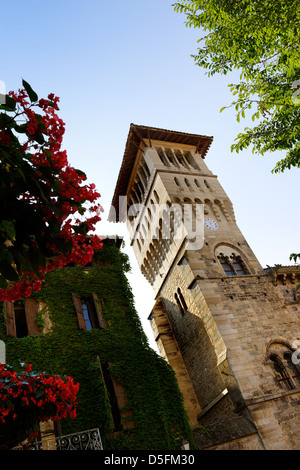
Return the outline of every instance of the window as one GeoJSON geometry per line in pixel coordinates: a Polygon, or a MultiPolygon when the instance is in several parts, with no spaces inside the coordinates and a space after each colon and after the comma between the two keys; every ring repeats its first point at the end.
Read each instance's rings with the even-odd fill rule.
{"type": "Polygon", "coordinates": [[[94,292],[91,296],[84,298],[74,293],[73,294],[73,299],[78,321],[79,326],[80,328],[88,331],[92,329],[101,329],[106,328],[106,324],[103,315],[103,310],[102,303],[96,294],[94,292]]]}
{"type": "Polygon", "coordinates": [[[93,307],[90,301],[83,301],[82,304],[83,315],[85,324],[86,330],[90,330],[93,328],[99,328],[99,323],[93,307]]]}
{"type": "Polygon", "coordinates": [[[223,269],[226,275],[226,276],[245,275],[249,274],[249,272],[246,266],[241,257],[241,256],[237,255],[233,252],[231,256],[226,256],[222,253],[218,256],[218,258],[223,269]]]}
{"type": "Polygon", "coordinates": [[[222,253],[218,258],[227,277],[228,276],[234,276],[235,274],[233,267],[229,261],[228,257],[225,257],[222,253]]]}
{"type": "Polygon", "coordinates": [[[114,427],[114,431],[118,431],[122,430],[121,416],[115,389],[110,370],[109,364],[106,362],[100,364],[101,371],[102,375],[108,394],[110,405],[111,414],[113,422],[114,427]]]}
{"type": "Polygon", "coordinates": [[[176,293],[174,295],[175,300],[178,307],[182,315],[188,310],[188,308],[182,293],[180,288],[178,288],[176,293]]]}
{"type": "Polygon", "coordinates": [[[155,199],[157,203],[158,205],[160,200],[158,195],[155,189],[153,192],[153,194],[155,199]]]}
{"type": "Polygon", "coordinates": [[[190,188],[191,185],[190,184],[189,180],[186,178],[184,179],[186,186],[190,188]]]}
{"type": "Polygon", "coordinates": [[[102,378],[106,388],[110,404],[110,408],[114,431],[116,432],[125,429],[133,428],[134,424],[132,410],[127,406],[128,402],[125,391],[123,387],[116,379],[112,371],[113,367],[113,364],[109,362],[100,362],[100,359],[98,358],[99,365],[102,378]]]}
{"type": "Polygon", "coordinates": [[[21,338],[27,336],[28,334],[27,322],[26,320],[25,305],[23,301],[21,304],[15,306],[14,309],[15,318],[16,330],[16,336],[17,338],[21,338]]]}
{"type": "Polygon", "coordinates": [[[165,149],[165,152],[169,161],[171,165],[173,165],[177,167],[179,167],[179,164],[178,164],[176,159],[175,158],[171,149],[170,148],[166,148],[168,149],[165,149]]]}
{"type": "Polygon", "coordinates": [[[21,338],[30,335],[40,335],[41,332],[37,323],[38,307],[38,303],[33,299],[28,298],[23,301],[11,302],[4,302],[4,306],[6,318],[6,325],[7,335],[13,337],[21,338]]]}
{"type": "Polygon", "coordinates": [[[181,187],[179,182],[178,179],[179,178],[174,177],[175,184],[179,187],[181,187]]]}
{"type": "Polygon", "coordinates": [[[156,148],[156,150],[162,163],[166,166],[170,166],[169,161],[168,161],[162,148],[156,148]]]}
{"type": "Polygon", "coordinates": [[[200,189],[201,189],[201,186],[198,180],[196,178],[194,181],[196,186],[200,189]]]}
{"type": "Polygon", "coordinates": [[[238,256],[233,253],[231,257],[232,261],[232,265],[236,274],[239,275],[244,275],[248,274],[247,270],[240,256],[238,256]]]}
{"type": "Polygon", "coordinates": [[[275,375],[276,380],[281,387],[285,389],[293,389],[300,386],[300,370],[298,365],[293,363],[292,358],[292,351],[287,344],[273,342],[269,349],[269,357],[273,364],[275,375]]]}

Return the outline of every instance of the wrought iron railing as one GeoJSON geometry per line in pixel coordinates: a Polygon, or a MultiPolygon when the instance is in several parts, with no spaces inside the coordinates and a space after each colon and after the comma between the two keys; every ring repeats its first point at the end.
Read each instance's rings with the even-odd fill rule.
{"type": "Polygon", "coordinates": [[[103,450],[103,448],[99,428],[94,429],[72,434],[59,437],[53,437],[53,439],[50,437],[45,438],[40,441],[30,442],[30,444],[17,446],[12,450],[81,450],[103,450]]]}

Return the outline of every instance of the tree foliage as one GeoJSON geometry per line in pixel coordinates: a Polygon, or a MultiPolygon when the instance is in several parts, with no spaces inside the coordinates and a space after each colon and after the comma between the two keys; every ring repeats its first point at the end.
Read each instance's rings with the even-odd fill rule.
{"type": "Polygon", "coordinates": [[[59,98],[50,93],[47,99],[39,99],[36,93],[24,79],[23,88],[16,93],[12,92],[5,96],[4,104],[0,105],[0,290],[0,300],[13,300],[30,296],[32,292],[39,290],[46,271],[61,267],[70,262],[85,264],[90,261],[95,249],[99,249],[101,242],[100,237],[88,235],[90,231],[94,231],[96,223],[100,220],[99,214],[102,209],[98,201],[100,194],[96,192],[94,184],[83,184],[87,177],[82,171],[74,168],[68,162],[66,151],[61,148],[65,127],[64,123],[57,114],[59,98]]]}
{"type": "Polygon", "coordinates": [[[229,85],[235,98],[230,106],[235,106],[238,121],[246,116],[247,111],[252,110],[252,120],[258,123],[251,128],[247,127],[237,137],[232,146],[232,150],[238,151],[252,146],[254,153],[264,154],[265,152],[284,151],[286,156],[275,165],[274,172],[281,172],[292,167],[300,168],[300,56],[299,43],[300,15],[299,2],[294,0],[183,0],[174,4],[175,11],[186,14],[186,26],[200,28],[203,34],[199,41],[198,53],[193,56],[196,64],[204,68],[209,76],[219,73],[225,75],[234,70],[240,71],[240,83],[229,85]]]}

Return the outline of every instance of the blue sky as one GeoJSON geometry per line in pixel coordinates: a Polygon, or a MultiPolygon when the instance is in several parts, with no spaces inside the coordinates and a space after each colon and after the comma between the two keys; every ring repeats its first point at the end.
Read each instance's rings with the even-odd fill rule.
{"type": "Polygon", "coordinates": [[[66,132],[63,146],[67,151],[70,164],[84,171],[100,192],[105,212],[97,228],[99,234],[124,234],[133,272],[129,277],[135,297],[137,308],[151,343],[152,335],[146,319],[150,312],[154,299],[151,287],[139,272],[124,226],[108,224],[106,220],[122,159],[130,123],[214,136],[214,142],[206,158],[207,165],[216,174],[233,203],[238,225],[263,266],[278,264],[288,265],[290,253],[300,251],[298,206],[299,188],[299,171],[294,169],[278,175],[271,174],[271,170],[283,154],[253,156],[250,149],[237,155],[231,153],[230,147],[236,136],[247,124],[252,125],[251,119],[236,123],[234,109],[219,113],[220,108],[231,103],[231,95],[227,85],[236,77],[206,77],[203,70],[195,65],[190,55],[196,51],[200,31],[184,27],[184,16],[174,12],[171,0],[115,0],[111,2],[102,0],[54,0],[47,2],[36,0],[10,0],[1,2],[1,67],[0,80],[5,81],[6,91],[20,89],[22,78],[29,82],[40,97],[46,97],[51,91],[60,97],[60,117],[66,122],[66,132]]]}

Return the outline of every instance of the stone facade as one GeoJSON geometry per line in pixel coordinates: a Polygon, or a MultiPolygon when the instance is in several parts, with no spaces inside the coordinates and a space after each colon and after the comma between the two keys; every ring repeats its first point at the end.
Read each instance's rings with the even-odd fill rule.
{"type": "Polygon", "coordinates": [[[120,196],[126,196],[126,210],[131,211],[127,223],[132,239],[132,245],[142,272],[152,285],[156,295],[156,301],[149,317],[160,353],[174,369],[194,431],[195,442],[201,447],[207,449],[300,450],[300,371],[297,351],[300,346],[300,306],[297,288],[300,272],[296,267],[276,267],[263,269],[237,225],[232,204],[217,178],[206,166],[204,159],[212,138],[203,136],[198,136],[132,125],[113,201],[114,208],[120,196]],[[182,218],[187,224],[182,229],[182,218]]]}

